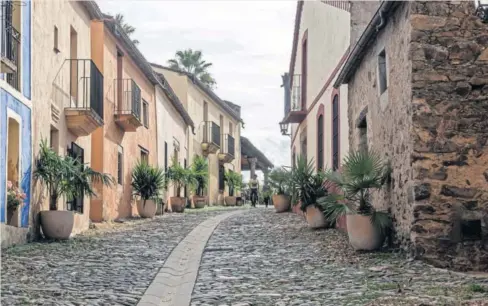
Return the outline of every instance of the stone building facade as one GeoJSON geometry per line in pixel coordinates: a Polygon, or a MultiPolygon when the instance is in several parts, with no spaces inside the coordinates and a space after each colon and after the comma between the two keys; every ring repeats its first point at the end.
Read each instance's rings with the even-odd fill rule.
{"type": "MultiPolygon", "coordinates": [[[[391,163],[393,171],[390,185],[375,197],[375,207],[389,210],[393,217],[398,242],[416,257],[438,266],[461,270],[488,270],[488,127],[487,118],[488,108],[488,25],[476,17],[476,2],[402,2],[384,1],[359,39],[334,85],[348,84],[349,143],[352,150],[367,146],[379,152],[391,163]]],[[[358,17],[351,14],[351,20],[358,17]]]]}

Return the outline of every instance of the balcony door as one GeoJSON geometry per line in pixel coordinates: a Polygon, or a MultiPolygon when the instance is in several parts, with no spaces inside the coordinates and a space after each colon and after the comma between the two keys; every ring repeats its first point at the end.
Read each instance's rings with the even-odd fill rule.
{"type": "MultiPolygon", "coordinates": [[[[68,148],[68,155],[73,158],[77,160],[79,167],[84,167],[84,149],[76,144],[72,143],[70,148],[68,148]]],[[[74,198],[70,201],[67,201],[67,210],[74,211],[83,214],[84,195],[82,192],[81,194],[74,198]]]]}
{"type": "Polygon", "coordinates": [[[71,82],[70,92],[71,98],[70,105],[73,107],[82,107],[82,105],[78,105],[81,99],[78,99],[78,86],[79,86],[78,82],[79,78],[78,76],[77,45],[77,34],[76,30],[72,27],[70,27],[70,68],[71,74],[70,72],[71,82]]]}
{"type": "Polygon", "coordinates": [[[119,50],[117,48],[117,65],[116,69],[117,69],[116,75],[117,79],[117,95],[116,99],[118,107],[119,110],[123,110],[123,53],[119,50]]]}
{"type": "Polygon", "coordinates": [[[307,80],[308,66],[307,68],[308,44],[307,39],[305,36],[302,45],[302,60],[301,65],[302,63],[301,89],[301,105],[302,111],[307,109],[307,80]]]}

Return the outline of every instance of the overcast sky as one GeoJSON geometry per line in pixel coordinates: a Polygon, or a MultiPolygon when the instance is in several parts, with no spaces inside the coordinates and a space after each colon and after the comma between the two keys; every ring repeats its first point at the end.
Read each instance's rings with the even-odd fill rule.
{"type": "Polygon", "coordinates": [[[221,98],[242,105],[241,115],[246,123],[242,133],[277,166],[290,164],[289,137],[280,135],[278,122],[283,118],[283,90],[281,86],[281,75],[288,70],[291,52],[294,18],[296,5],[295,1],[125,1],[103,0],[98,2],[103,12],[111,14],[122,13],[128,23],[137,28],[133,38],[140,40],[139,48],[147,60],[165,65],[168,59],[172,58],[177,50],[191,48],[203,51],[205,61],[214,63],[210,71],[218,82],[216,92],[221,98]]]}

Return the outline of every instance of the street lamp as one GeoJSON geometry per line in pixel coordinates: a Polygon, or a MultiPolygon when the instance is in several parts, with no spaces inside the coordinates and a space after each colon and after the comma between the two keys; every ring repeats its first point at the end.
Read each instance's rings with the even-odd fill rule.
{"type": "Polygon", "coordinates": [[[287,133],[289,124],[284,122],[280,122],[279,125],[280,123],[280,128],[282,135],[287,136],[289,136],[292,135],[287,133]]]}

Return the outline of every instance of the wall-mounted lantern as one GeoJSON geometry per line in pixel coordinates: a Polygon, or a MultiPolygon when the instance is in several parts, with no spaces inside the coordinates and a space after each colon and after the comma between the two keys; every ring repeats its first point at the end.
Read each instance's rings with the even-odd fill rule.
{"type": "Polygon", "coordinates": [[[280,122],[279,125],[280,123],[280,128],[282,135],[287,136],[289,136],[292,135],[287,133],[288,131],[289,124],[284,122],[280,122]]]}

